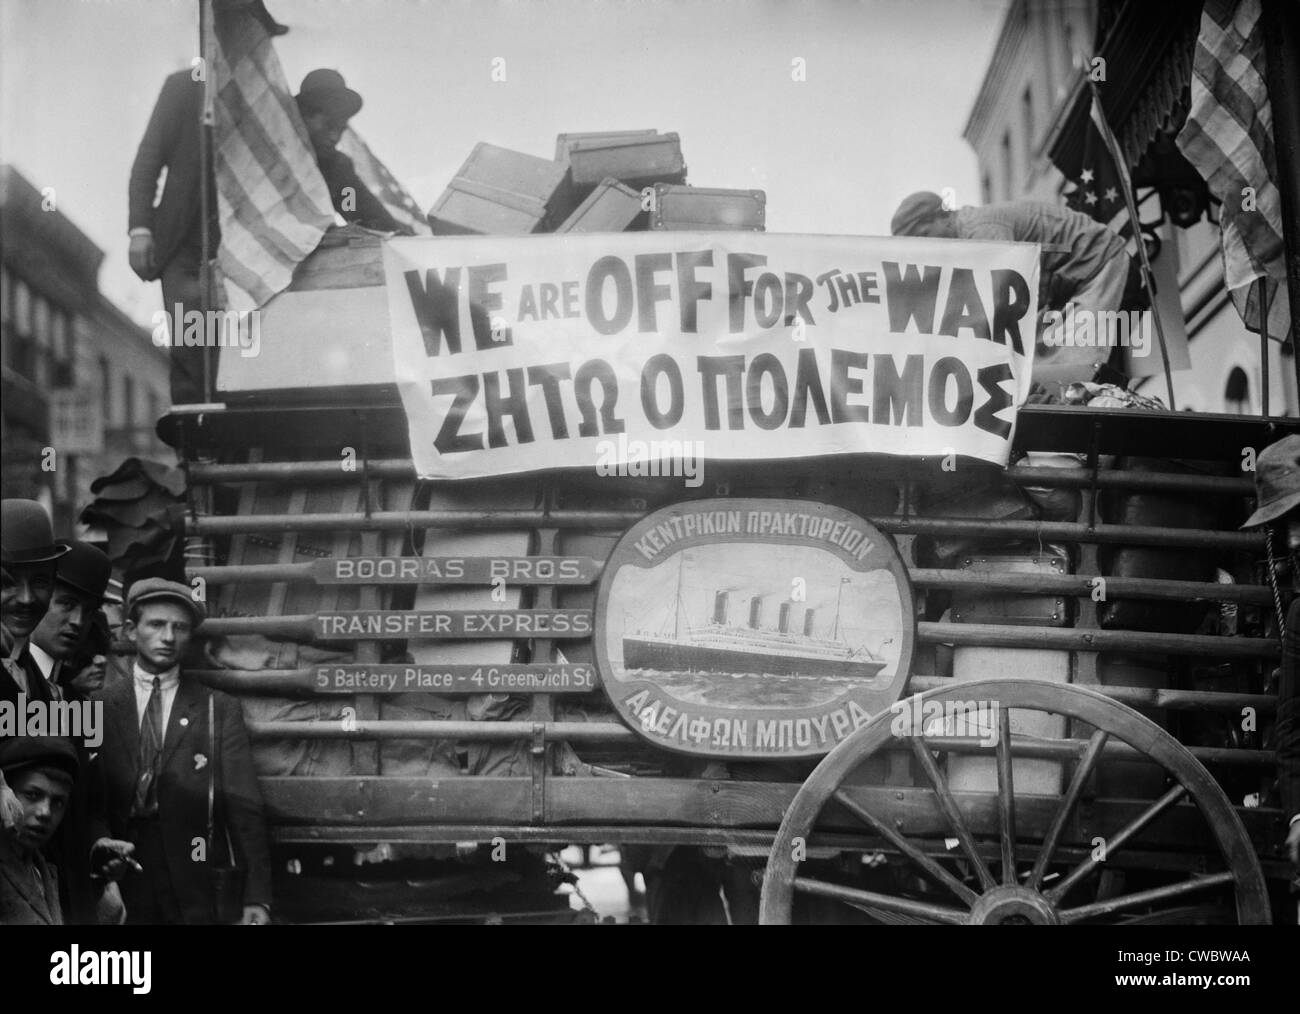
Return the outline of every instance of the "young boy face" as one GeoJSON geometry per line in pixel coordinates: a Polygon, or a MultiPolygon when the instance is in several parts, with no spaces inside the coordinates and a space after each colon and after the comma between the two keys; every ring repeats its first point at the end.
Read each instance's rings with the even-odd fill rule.
{"type": "Polygon", "coordinates": [[[23,809],[23,817],[15,832],[19,844],[29,849],[38,849],[44,846],[53,835],[64,817],[70,792],[70,785],[63,779],[36,768],[22,770],[6,777],[6,779],[23,809]]]}

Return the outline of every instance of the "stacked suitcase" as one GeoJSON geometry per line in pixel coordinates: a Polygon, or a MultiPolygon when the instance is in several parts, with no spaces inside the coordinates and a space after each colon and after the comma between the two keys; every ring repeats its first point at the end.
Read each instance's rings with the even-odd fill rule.
{"type": "Polygon", "coordinates": [[[621,131],[559,134],[554,159],[546,159],[482,142],[477,145],[427,215],[433,234],[519,235],[548,232],[613,232],[655,230],[763,231],[765,222],[765,194],[761,191],[686,186],[686,168],[678,134],[644,129],[621,131]]]}

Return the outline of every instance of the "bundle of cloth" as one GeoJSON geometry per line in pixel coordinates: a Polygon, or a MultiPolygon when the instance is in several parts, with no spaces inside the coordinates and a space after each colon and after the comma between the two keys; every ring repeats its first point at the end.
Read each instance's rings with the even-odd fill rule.
{"type": "Polygon", "coordinates": [[[176,579],[184,577],[180,565],[185,504],[185,477],[180,469],[157,462],[133,457],[127,459],[110,475],[92,481],[91,491],[95,498],[80,514],[81,523],[104,532],[107,542],[106,550],[117,572],[131,577],[160,576],[176,579]]]}

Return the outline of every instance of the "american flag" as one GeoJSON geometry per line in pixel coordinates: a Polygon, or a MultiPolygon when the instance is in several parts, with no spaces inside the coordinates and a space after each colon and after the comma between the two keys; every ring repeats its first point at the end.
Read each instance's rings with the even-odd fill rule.
{"type": "Polygon", "coordinates": [[[424,215],[415,201],[381,161],[377,159],[362,139],[353,128],[349,127],[344,130],[337,146],[338,150],[350,158],[361,181],[397,221],[409,226],[417,234],[432,235],[424,215]]]}
{"type": "Polygon", "coordinates": [[[1175,140],[1184,155],[1205,180],[1212,194],[1221,202],[1220,224],[1226,286],[1249,331],[1260,331],[1261,312],[1259,279],[1264,278],[1269,337],[1284,341],[1291,324],[1286,289],[1283,238],[1272,129],[1272,115],[1264,74],[1264,50],[1260,0],[1205,0],[1194,58],[1188,119],[1175,140]]]}
{"type": "Polygon", "coordinates": [[[208,85],[214,124],[213,158],[221,231],[218,260],[225,284],[227,306],[238,311],[260,307],[290,284],[296,266],[313,251],[335,219],[333,206],[303,123],[266,30],[244,5],[203,6],[210,23],[208,85]]]}

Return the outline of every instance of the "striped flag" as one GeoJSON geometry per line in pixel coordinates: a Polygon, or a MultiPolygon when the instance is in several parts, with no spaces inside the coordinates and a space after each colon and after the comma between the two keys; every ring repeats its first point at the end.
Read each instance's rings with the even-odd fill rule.
{"type": "Polygon", "coordinates": [[[1205,0],[1194,58],[1188,119],[1176,139],[1179,149],[1205,180],[1215,198],[1222,202],[1220,217],[1225,283],[1248,330],[1259,332],[1262,314],[1267,316],[1269,337],[1284,341],[1291,324],[1287,300],[1280,205],[1273,142],[1271,108],[1267,94],[1260,0],[1205,0]],[[1265,279],[1263,314],[1257,279],[1265,279]]]}
{"type": "Polygon", "coordinates": [[[326,230],[336,221],[333,206],[303,123],[266,30],[245,6],[221,5],[215,11],[206,3],[211,19],[209,64],[214,133],[213,159],[221,229],[219,264],[225,283],[227,306],[238,311],[260,307],[288,285],[298,264],[316,248],[326,230]]]}
{"type": "Polygon", "coordinates": [[[350,158],[361,181],[397,221],[408,226],[418,235],[432,235],[424,215],[415,201],[380,160],[376,158],[369,148],[353,128],[349,127],[344,130],[336,148],[350,158]]]}

